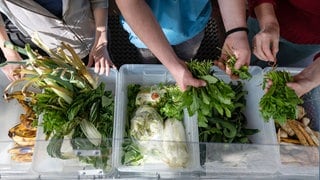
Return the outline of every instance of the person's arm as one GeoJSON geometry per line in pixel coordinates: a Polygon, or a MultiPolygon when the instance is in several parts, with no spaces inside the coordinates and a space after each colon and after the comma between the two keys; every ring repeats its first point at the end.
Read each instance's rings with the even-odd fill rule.
{"type": "MultiPolygon", "coordinates": [[[[219,5],[223,22],[226,32],[227,32],[235,28],[243,27],[247,28],[246,17],[246,0],[218,0],[219,5]]],[[[222,50],[222,58],[226,52],[232,53],[237,57],[237,61],[234,68],[238,69],[244,65],[249,65],[251,52],[249,45],[248,39],[247,32],[242,30],[243,31],[237,31],[230,34],[226,37],[222,50]]],[[[227,74],[232,75],[231,70],[227,68],[226,71],[227,74]]]]}
{"type": "Polygon", "coordinates": [[[185,63],[176,55],[173,49],[167,40],[159,24],[156,20],[150,8],[144,0],[116,0],[117,5],[123,16],[131,28],[140,39],[170,72],[172,74],[181,90],[186,90],[187,86],[193,86],[197,87],[206,85],[204,81],[194,78],[191,73],[187,68],[185,63]]]}
{"type": "MultiPolygon", "coordinates": [[[[18,61],[22,60],[21,56],[14,50],[7,48],[4,47],[4,42],[6,41],[10,41],[10,40],[7,34],[6,29],[1,16],[0,17],[0,47],[3,53],[6,60],[7,61],[18,61]]],[[[14,76],[13,72],[14,70],[19,68],[20,66],[16,64],[8,64],[3,67],[1,67],[1,69],[6,76],[11,80],[15,80],[21,77],[15,76],[14,76]]]]}
{"type": "Polygon", "coordinates": [[[299,73],[293,77],[295,82],[287,83],[287,87],[288,86],[295,90],[296,94],[300,97],[305,94],[307,93],[316,87],[320,85],[320,55],[319,53],[317,57],[314,61],[314,62],[304,69],[299,73]]]}
{"type": "Polygon", "coordinates": [[[256,34],[252,41],[253,47],[253,52],[260,60],[276,62],[276,56],[279,50],[279,46],[280,30],[277,18],[274,10],[274,6],[272,2],[264,2],[260,4],[256,6],[255,5],[254,11],[260,27],[260,33],[256,34]]]}
{"type": "Polygon", "coordinates": [[[115,68],[116,68],[111,59],[109,53],[107,49],[107,45],[108,41],[107,37],[107,33],[108,27],[107,29],[108,19],[108,8],[102,7],[94,7],[93,11],[95,22],[96,29],[95,34],[95,42],[90,52],[89,57],[88,67],[91,67],[94,63],[94,70],[96,73],[109,75],[110,67],[115,68]]]}

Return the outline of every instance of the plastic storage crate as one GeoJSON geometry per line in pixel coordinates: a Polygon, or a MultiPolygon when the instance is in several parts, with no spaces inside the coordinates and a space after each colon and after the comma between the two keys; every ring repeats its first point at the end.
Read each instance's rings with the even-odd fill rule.
{"type": "MultiPolygon", "coordinates": [[[[227,143],[199,142],[205,151],[204,155],[200,158],[204,161],[203,165],[204,177],[231,177],[238,178],[242,176],[246,177],[251,176],[272,175],[277,172],[278,162],[276,147],[271,144],[275,143],[273,138],[272,123],[265,123],[259,113],[259,101],[263,94],[264,93],[261,87],[262,81],[262,70],[260,67],[250,66],[249,71],[252,77],[249,81],[244,80],[240,80],[243,85],[243,90],[247,91],[246,100],[246,106],[243,112],[247,120],[246,128],[254,129],[258,129],[259,132],[249,137],[251,144],[227,143]]],[[[213,67],[215,71],[215,76],[220,79],[228,83],[239,80],[231,80],[229,76],[216,67],[213,67]]]]}
{"type": "MultiPolygon", "coordinates": [[[[125,166],[121,164],[121,157],[124,129],[127,116],[126,114],[127,108],[126,106],[128,101],[127,96],[127,85],[133,84],[151,85],[161,83],[174,83],[174,79],[163,65],[133,65],[125,65],[120,68],[119,77],[119,87],[117,92],[119,104],[118,105],[117,129],[116,142],[115,153],[116,168],[121,172],[130,172],[151,173],[160,174],[160,176],[178,172],[182,174],[188,174],[188,172],[202,172],[197,175],[204,177],[212,177],[216,175],[222,175],[226,172],[228,175],[251,174],[272,174],[276,173],[277,169],[276,147],[269,144],[274,144],[274,139],[272,139],[272,125],[269,123],[264,123],[259,114],[258,109],[258,103],[260,98],[263,94],[263,90],[259,86],[262,81],[262,69],[258,67],[251,67],[249,72],[255,76],[249,81],[244,83],[245,90],[249,91],[247,97],[247,107],[245,113],[248,119],[248,128],[255,128],[261,131],[257,134],[249,138],[254,144],[229,144],[205,143],[206,149],[205,165],[201,168],[200,161],[200,146],[198,135],[197,116],[189,117],[187,111],[185,111],[185,117],[184,121],[188,138],[190,150],[193,152],[192,157],[192,165],[185,169],[169,169],[159,165],[145,165],[140,167],[130,166],[125,166]],[[223,161],[217,159],[217,155],[225,157],[223,161]]],[[[230,78],[222,71],[214,67],[217,77],[229,82],[230,78]]]]}
{"type": "MultiPolygon", "coordinates": [[[[127,140],[124,138],[125,124],[127,121],[127,105],[128,101],[127,94],[127,89],[129,84],[152,85],[161,83],[166,84],[171,84],[175,83],[175,81],[167,69],[162,65],[143,65],[127,64],[120,67],[119,76],[117,95],[119,103],[117,109],[118,110],[116,122],[116,142],[114,147],[115,157],[115,166],[119,172],[130,173],[161,175],[161,177],[167,176],[171,178],[178,174],[189,173],[199,170],[199,160],[197,155],[199,152],[198,144],[193,143],[191,142],[195,142],[196,133],[192,119],[192,117],[189,117],[185,111],[184,116],[183,123],[185,128],[188,150],[190,157],[188,165],[186,168],[170,168],[164,163],[160,161],[150,162],[144,164],[140,166],[128,166],[121,164],[122,150],[122,143],[127,140]]],[[[159,143],[157,142],[149,142],[152,143],[159,143]]]]}
{"type": "MultiPolygon", "coordinates": [[[[32,158],[32,162],[28,163],[17,163],[11,160],[10,161],[10,156],[6,151],[15,143],[8,136],[8,130],[14,125],[19,122],[20,109],[20,105],[16,103],[16,101],[5,102],[1,96],[1,104],[0,113],[3,121],[8,120],[9,123],[5,123],[5,125],[0,127],[0,154],[1,152],[0,161],[0,176],[6,178],[29,178],[34,179],[38,178],[51,179],[85,178],[110,177],[112,176],[114,172],[112,154],[110,156],[110,169],[104,171],[100,169],[95,169],[92,165],[81,162],[76,157],[80,152],[82,156],[91,155],[99,156],[99,149],[87,150],[72,150],[71,145],[67,145],[70,139],[66,138],[61,151],[71,153],[75,155],[75,159],[68,159],[64,160],[50,157],[47,152],[46,148],[49,141],[45,140],[42,127],[40,125],[37,129],[36,141],[32,158]]],[[[118,70],[111,69],[109,75],[109,76],[102,75],[98,77],[100,82],[104,82],[106,85],[106,90],[112,91],[114,98],[114,114],[116,111],[116,99],[115,95],[116,89],[116,85],[118,74],[118,70]]],[[[2,73],[0,77],[1,79],[0,89],[2,93],[4,89],[9,82],[5,76],[2,73]]],[[[113,143],[113,137],[110,137],[109,141],[113,143]]],[[[89,69],[93,75],[93,69],[89,69]]],[[[114,117],[116,117],[115,113],[114,117]]]]}
{"type": "MultiPolygon", "coordinates": [[[[263,74],[270,70],[267,68],[263,70],[257,67],[250,67],[250,72],[254,77],[249,81],[244,81],[244,87],[248,92],[246,97],[247,103],[245,114],[248,120],[248,128],[256,128],[261,131],[249,138],[254,144],[201,143],[198,139],[197,116],[189,117],[186,111],[184,121],[187,134],[188,146],[190,154],[190,163],[187,168],[173,169],[161,163],[149,164],[139,167],[125,166],[121,164],[122,146],[124,134],[127,106],[127,85],[135,83],[145,85],[151,85],[161,83],[166,83],[171,84],[176,82],[164,66],[160,65],[127,64],[121,67],[120,72],[112,70],[109,77],[102,75],[100,80],[107,83],[107,88],[111,90],[115,93],[115,116],[113,144],[112,151],[112,170],[104,174],[100,171],[82,163],[76,160],[65,160],[55,159],[48,156],[46,150],[46,142],[38,136],[32,163],[16,163],[10,159],[10,156],[7,151],[13,146],[13,142],[8,136],[8,130],[16,124],[19,120],[19,116],[22,110],[16,101],[6,102],[1,95],[0,100],[0,113],[3,124],[0,128],[0,178],[11,179],[52,179],[94,179],[117,178],[156,179],[170,177],[168,178],[193,179],[211,179],[215,178],[226,179],[234,178],[239,179],[254,179],[258,178],[273,179],[286,179],[290,178],[295,179],[319,179],[319,164],[310,166],[307,158],[304,164],[282,164],[281,159],[281,155],[286,155],[277,141],[274,123],[272,120],[267,123],[261,119],[258,109],[258,103],[264,92],[263,91],[261,85],[263,78],[263,74]],[[200,146],[204,146],[206,150],[204,156],[201,156],[200,146]],[[200,159],[204,160],[203,164],[200,163],[200,159]]],[[[311,122],[314,129],[319,128],[320,108],[320,87],[313,90],[304,96],[304,105],[308,115],[314,120],[311,122]]],[[[319,151],[318,147],[314,148],[294,145],[286,147],[294,148],[298,151],[307,153],[314,150],[319,151]]],[[[0,91],[2,92],[9,82],[0,70],[0,91]]],[[[216,70],[216,76],[228,82],[231,81],[227,75],[216,67],[212,67],[216,70]]],[[[300,73],[301,68],[278,68],[278,70],[287,70],[294,74],[300,73]]]]}
{"type": "MultiPolygon", "coordinates": [[[[287,176],[292,177],[299,176],[319,178],[319,160],[320,162],[319,153],[319,147],[315,147],[299,145],[279,145],[277,141],[275,124],[273,120],[269,120],[272,122],[273,137],[276,143],[275,147],[279,148],[277,151],[279,155],[277,160],[279,165],[278,172],[283,176],[287,176]],[[299,157],[303,156],[303,163],[295,163],[294,160],[299,157]],[[292,162],[283,163],[282,157],[291,158],[292,162]]],[[[301,105],[305,108],[306,116],[310,118],[311,122],[310,123],[310,127],[315,130],[319,131],[320,111],[320,86],[319,86],[303,96],[301,97],[305,102],[301,105]]],[[[279,71],[284,71],[288,72],[292,75],[296,75],[304,69],[300,68],[279,67],[274,70],[279,71]]],[[[268,67],[263,70],[263,75],[273,69],[268,67]]]]}
{"type": "MultiPolygon", "coordinates": [[[[24,112],[21,106],[16,100],[12,100],[9,102],[6,101],[1,94],[0,100],[0,120],[2,125],[0,127],[0,175],[3,177],[7,175],[8,176],[12,175],[21,176],[27,177],[29,172],[31,168],[31,162],[18,162],[11,160],[11,154],[7,151],[14,146],[14,142],[8,135],[9,129],[19,123],[20,114],[24,112]]],[[[2,94],[6,87],[10,82],[3,73],[4,72],[0,71],[0,91],[2,94]]]]}
{"type": "MultiPolygon", "coordinates": [[[[58,174],[62,177],[82,177],[80,176],[91,177],[89,176],[96,177],[102,176],[103,177],[108,177],[112,175],[113,171],[113,164],[112,153],[110,156],[110,169],[107,170],[107,172],[100,169],[95,169],[92,165],[81,162],[77,158],[62,160],[64,159],[53,158],[49,156],[46,149],[49,142],[47,139],[46,141],[43,132],[43,128],[40,126],[38,129],[37,134],[35,148],[32,165],[32,170],[43,177],[53,177],[58,174]]],[[[115,105],[114,112],[116,112],[116,99],[115,95],[116,89],[116,85],[118,74],[118,70],[111,69],[108,77],[104,75],[99,76],[99,82],[103,82],[106,86],[106,90],[112,91],[114,98],[115,105]]],[[[73,150],[70,144],[70,138],[65,137],[64,142],[62,146],[62,152],[66,152],[71,153],[75,156],[81,154],[81,156],[100,156],[100,149],[84,150],[73,150]]],[[[113,141],[113,136],[107,141],[113,141]]],[[[93,69],[90,69],[92,75],[93,73],[93,69]]],[[[113,135],[115,132],[113,130],[113,135]]],[[[113,116],[116,117],[116,114],[113,116]]]]}

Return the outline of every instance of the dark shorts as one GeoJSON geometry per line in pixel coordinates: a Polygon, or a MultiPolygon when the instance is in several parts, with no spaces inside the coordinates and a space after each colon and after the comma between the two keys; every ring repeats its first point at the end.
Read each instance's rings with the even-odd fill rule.
{"type": "MultiPolygon", "coordinates": [[[[190,60],[195,57],[199,48],[204,37],[204,33],[205,31],[204,30],[198,34],[194,37],[180,44],[172,46],[175,52],[179,58],[186,61],[190,60]]],[[[153,54],[149,49],[143,48],[138,48],[139,55],[141,59],[141,62],[145,64],[160,64],[160,62],[153,54]]]]}

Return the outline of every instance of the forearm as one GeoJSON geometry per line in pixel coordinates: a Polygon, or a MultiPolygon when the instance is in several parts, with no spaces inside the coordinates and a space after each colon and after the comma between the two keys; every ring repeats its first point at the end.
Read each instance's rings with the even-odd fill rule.
{"type": "Polygon", "coordinates": [[[108,8],[109,6],[109,1],[107,0],[90,0],[90,2],[92,10],[94,10],[99,7],[102,8],[108,8]]]}
{"type": "Polygon", "coordinates": [[[246,5],[245,0],[218,0],[219,5],[223,22],[225,27],[226,32],[227,31],[234,28],[241,27],[247,27],[246,18],[246,5]]]}
{"type": "Polygon", "coordinates": [[[97,7],[99,8],[95,8],[93,12],[95,21],[96,31],[96,41],[98,38],[100,42],[101,40],[101,43],[107,43],[107,33],[108,15],[108,10],[107,8],[103,8],[97,7]]]}
{"type": "Polygon", "coordinates": [[[318,58],[314,60],[314,62],[304,69],[299,73],[294,76],[294,82],[287,83],[287,85],[291,88],[295,90],[296,94],[300,97],[305,94],[309,92],[316,87],[320,85],[320,70],[319,72],[320,64],[320,57],[318,57],[318,58]]]}
{"type": "MultiPolygon", "coordinates": [[[[10,40],[7,34],[5,26],[0,25],[0,47],[5,57],[7,58],[13,54],[14,52],[15,54],[14,50],[10,49],[4,47],[4,43],[7,41],[11,41],[10,40]]],[[[0,21],[2,20],[1,16],[0,15],[1,20],[0,21]]]]}
{"type": "Polygon", "coordinates": [[[305,76],[310,77],[312,84],[312,86],[313,88],[319,86],[320,84],[320,70],[319,72],[320,66],[320,56],[318,56],[313,62],[312,64],[307,67],[307,68],[303,70],[307,75],[305,76]]]}
{"type": "Polygon", "coordinates": [[[274,5],[270,3],[262,3],[254,8],[255,14],[260,26],[260,29],[264,29],[267,26],[274,26],[279,27],[278,22],[274,9],[274,5]]]}
{"type": "Polygon", "coordinates": [[[5,27],[3,21],[2,17],[0,15],[0,46],[1,50],[4,50],[4,42],[9,40],[8,36],[7,35],[5,27]]]}
{"type": "Polygon", "coordinates": [[[0,46],[1,50],[4,50],[4,42],[9,40],[8,35],[7,37],[6,31],[4,26],[0,26],[0,46]]]}
{"type": "Polygon", "coordinates": [[[176,61],[177,57],[168,41],[167,40],[159,24],[156,20],[151,10],[144,0],[129,0],[131,1],[123,0],[116,0],[118,6],[123,16],[129,25],[135,33],[140,39],[152,52],[169,70],[179,63],[176,61]]]}

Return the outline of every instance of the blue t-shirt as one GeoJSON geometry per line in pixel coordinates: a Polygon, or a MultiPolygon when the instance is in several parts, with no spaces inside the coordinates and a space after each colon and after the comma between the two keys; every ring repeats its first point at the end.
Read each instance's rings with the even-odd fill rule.
{"type": "Polygon", "coordinates": [[[60,18],[62,17],[62,0],[35,0],[35,2],[36,2],[46,9],[50,12],[56,16],[60,18]]]}
{"type": "MultiPolygon", "coordinates": [[[[181,43],[192,38],[203,30],[208,22],[211,16],[211,10],[212,12],[211,4],[209,0],[146,0],[162,29],[170,44],[172,45],[176,45],[181,43]]],[[[121,22],[123,27],[129,34],[130,42],[139,48],[147,48],[134,33],[122,17],[121,22]]]]}

